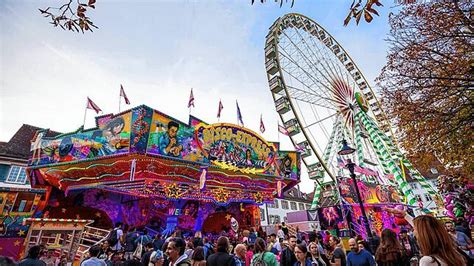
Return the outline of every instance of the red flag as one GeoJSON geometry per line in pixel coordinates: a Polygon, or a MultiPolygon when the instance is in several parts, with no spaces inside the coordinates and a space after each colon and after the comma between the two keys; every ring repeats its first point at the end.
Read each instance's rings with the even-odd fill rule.
{"type": "Polygon", "coordinates": [[[260,129],[261,133],[264,133],[265,131],[265,127],[263,121],[262,116],[261,114],[260,123],[260,129]]]}
{"type": "Polygon", "coordinates": [[[128,99],[127,95],[126,95],[122,85],[120,85],[120,96],[124,98],[125,102],[125,103],[129,105],[130,103],[129,99],[128,99]]]}
{"type": "Polygon", "coordinates": [[[217,118],[220,118],[221,116],[221,112],[223,108],[223,106],[221,102],[221,101],[220,99],[218,109],[217,118]]]}
{"type": "Polygon", "coordinates": [[[190,106],[195,107],[194,105],[194,101],[193,90],[191,87],[191,91],[188,103],[188,108],[192,107],[190,106]]]}
{"type": "Polygon", "coordinates": [[[102,112],[102,111],[88,96],[87,98],[87,107],[85,108],[90,109],[91,109],[95,111],[97,113],[102,112]]]}
{"type": "Polygon", "coordinates": [[[289,134],[286,128],[285,127],[278,124],[278,130],[280,133],[285,135],[288,136],[289,134]]]}

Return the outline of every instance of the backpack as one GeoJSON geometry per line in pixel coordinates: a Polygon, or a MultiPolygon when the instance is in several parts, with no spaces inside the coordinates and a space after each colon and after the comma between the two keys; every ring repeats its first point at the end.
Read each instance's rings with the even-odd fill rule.
{"type": "Polygon", "coordinates": [[[114,246],[116,245],[118,241],[118,237],[117,233],[118,229],[116,228],[112,230],[109,234],[107,240],[112,248],[114,246]]]}
{"type": "Polygon", "coordinates": [[[251,264],[253,266],[269,266],[264,260],[264,258],[265,252],[263,253],[262,254],[255,257],[251,264]]]}

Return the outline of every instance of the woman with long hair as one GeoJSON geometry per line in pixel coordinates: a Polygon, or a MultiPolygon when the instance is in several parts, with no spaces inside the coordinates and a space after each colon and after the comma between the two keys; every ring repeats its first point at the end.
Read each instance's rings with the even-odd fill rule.
{"type": "Polygon", "coordinates": [[[195,248],[193,253],[192,256],[191,265],[194,266],[206,266],[206,261],[204,258],[204,248],[201,246],[199,246],[195,248]]]}
{"type": "Polygon", "coordinates": [[[295,266],[312,266],[312,262],[311,261],[308,257],[307,247],[305,245],[301,244],[297,244],[294,250],[295,256],[297,260],[294,265],[295,266]]]}
{"type": "Polygon", "coordinates": [[[401,246],[395,234],[392,230],[387,228],[382,231],[381,238],[381,242],[379,246],[376,251],[375,258],[377,265],[386,266],[398,265],[402,265],[402,259],[401,246]]]}
{"type": "Polygon", "coordinates": [[[438,265],[445,266],[445,265],[452,266],[462,266],[467,264],[462,255],[458,252],[452,239],[443,224],[433,216],[425,215],[421,215],[413,219],[414,227],[414,233],[423,256],[419,262],[420,266],[438,265]]]}
{"type": "Polygon", "coordinates": [[[264,265],[273,266],[277,266],[279,265],[277,261],[276,257],[273,253],[269,252],[266,251],[266,246],[265,241],[261,238],[257,238],[255,242],[254,249],[254,255],[251,262],[251,265],[263,265],[264,262],[266,264],[264,265]]]}
{"type": "Polygon", "coordinates": [[[319,251],[318,246],[316,242],[310,242],[308,246],[309,252],[308,256],[312,264],[312,265],[325,266],[327,265],[321,256],[321,255],[319,251]]]}

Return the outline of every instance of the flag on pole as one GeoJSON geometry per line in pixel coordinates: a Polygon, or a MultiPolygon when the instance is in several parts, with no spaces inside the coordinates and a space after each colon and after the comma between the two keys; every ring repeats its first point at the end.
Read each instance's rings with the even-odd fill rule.
{"type": "Polygon", "coordinates": [[[188,103],[188,108],[195,107],[194,102],[195,98],[194,100],[193,91],[193,90],[191,87],[191,90],[188,103]]]}
{"type": "Polygon", "coordinates": [[[94,110],[97,114],[102,111],[88,96],[87,98],[87,104],[86,109],[90,109],[94,110]]]}
{"type": "Polygon", "coordinates": [[[264,133],[265,131],[265,127],[263,121],[262,116],[261,114],[260,121],[260,129],[261,133],[264,133]]]}
{"type": "Polygon", "coordinates": [[[289,134],[286,128],[283,126],[279,124],[278,125],[278,130],[280,133],[285,135],[288,136],[289,134]]]}
{"type": "Polygon", "coordinates": [[[238,122],[239,120],[243,127],[244,125],[244,124],[241,113],[237,100],[236,101],[237,112],[237,116],[238,122]]]}
{"type": "Polygon", "coordinates": [[[220,118],[221,116],[221,112],[223,108],[223,106],[221,100],[219,102],[218,109],[217,118],[220,118]]]}
{"type": "Polygon", "coordinates": [[[126,94],[122,85],[121,83],[120,88],[120,96],[124,98],[125,103],[128,105],[130,104],[130,102],[126,94]]]}

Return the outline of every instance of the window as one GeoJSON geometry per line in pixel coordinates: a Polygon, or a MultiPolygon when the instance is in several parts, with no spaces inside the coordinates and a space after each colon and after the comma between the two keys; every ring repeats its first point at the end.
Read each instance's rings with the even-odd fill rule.
{"type": "Polygon", "coordinates": [[[261,221],[265,221],[265,210],[261,208],[260,209],[260,219],[261,221]]]}
{"type": "Polygon", "coordinates": [[[274,202],[274,208],[279,208],[279,204],[277,199],[275,199],[274,202]]]}
{"type": "Polygon", "coordinates": [[[296,202],[290,202],[291,210],[297,210],[297,206],[296,202]]]}
{"type": "Polygon", "coordinates": [[[412,190],[413,189],[418,189],[419,188],[419,184],[414,182],[415,183],[411,183],[412,190]]]}
{"type": "Polygon", "coordinates": [[[288,201],[282,200],[281,203],[282,209],[289,209],[288,201]]]}
{"type": "Polygon", "coordinates": [[[416,195],[417,202],[418,201],[422,201],[421,196],[420,195],[416,195]]]}
{"type": "Polygon", "coordinates": [[[306,208],[307,210],[311,209],[311,205],[310,204],[306,204],[306,208]]]}
{"type": "Polygon", "coordinates": [[[279,215],[275,215],[275,222],[274,220],[275,223],[273,224],[280,224],[281,223],[280,218],[280,216],[279,215]]]}
{"type": "Polygon", "coordinates": [[[302,203],[297,204],[299,205],[299,210],[305,210],[305,205],[302,203]]]}
{"type": "Polygon", "coordinates": [[[431,196],[428,194],[424,194],[425,200],[428,201],[432,201],[433,200],[431,196]]]}
{"type": "Polygon", "coordinates": [[[12,165],[10,169],[10,171],[6,181],[12,183],[26,184],[26,172],[24,167],[16,166],[17,165],[12,165]]]}

